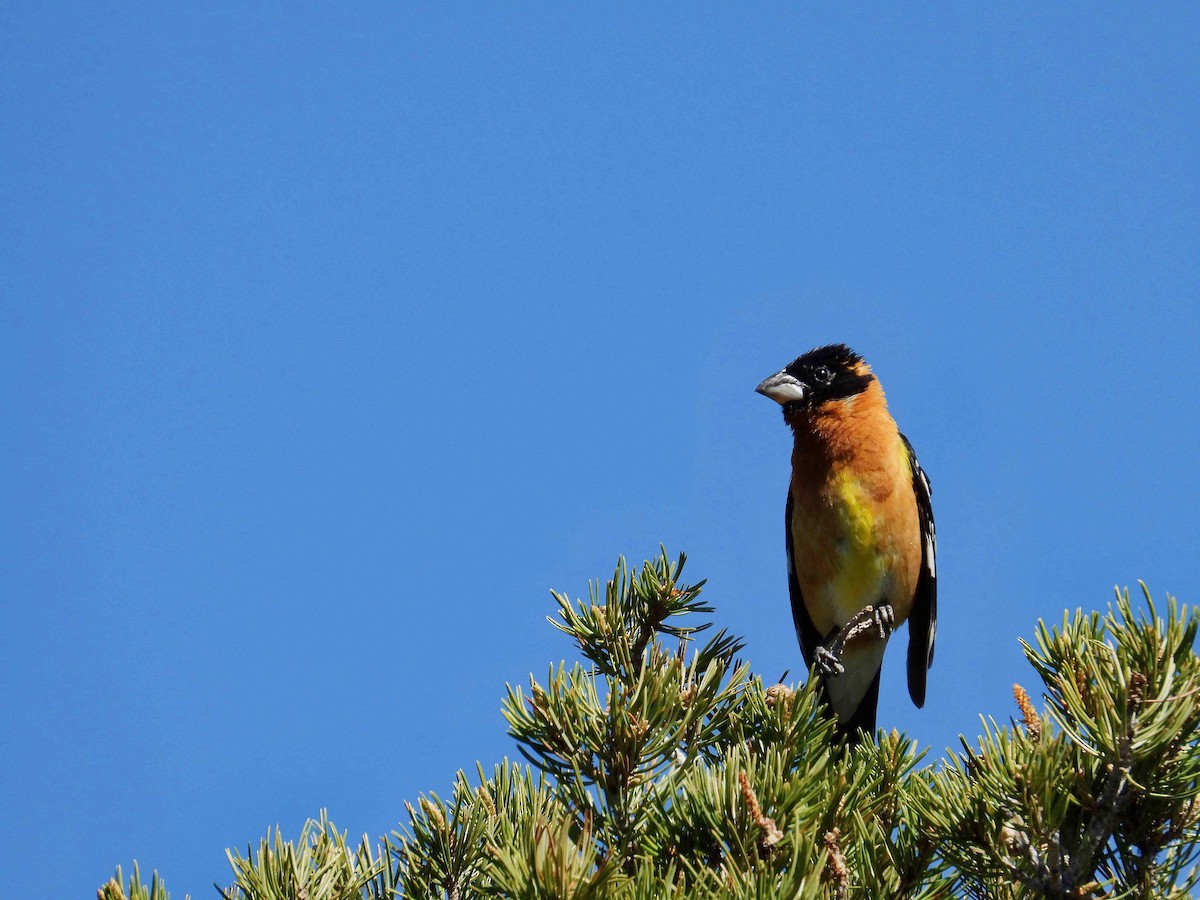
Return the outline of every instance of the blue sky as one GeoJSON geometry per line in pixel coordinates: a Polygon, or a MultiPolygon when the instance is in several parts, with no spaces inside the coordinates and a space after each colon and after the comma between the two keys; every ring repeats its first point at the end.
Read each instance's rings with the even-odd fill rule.
{"type": "Polygon", "coordinates": [[[1200,331],[1200,10],[1183,4],[672,7],[130,4],[8,4],[0,13],[0,355],[5,439],[0,444],[0,715],[0,867],[12,896],[89,896],[119,862],[160,869],[174,896],[206,897],[229,877],[223,849],[254,842],[276,822],[290,835],[323,807],[351,834],[389,832],[421,790],[445,791],[457,770],[515,754],[498,709],[505,688],[570,652],[546,621],[552,587],[579,595],[617,559],[685,549],[721,624],[747,638],[747,656],[766,677],[800,669],[786,596],[781,528],[790,439],[775,406],[752,392],[757,382],[812,345],[844,340],[869,358],[933,482],[940,543],[941,628],[926,710],[914,710],[904,692],[902,650],[886,664],[879,719],[940,752],[985,714],[1012,716],[1011,683],[1034,684],[1018,647],[1039,618],[1107,604],[1113,586],[1146,579],[1155,595],[1200,600],[1200,424],[1194,358],[1200,331]]]}

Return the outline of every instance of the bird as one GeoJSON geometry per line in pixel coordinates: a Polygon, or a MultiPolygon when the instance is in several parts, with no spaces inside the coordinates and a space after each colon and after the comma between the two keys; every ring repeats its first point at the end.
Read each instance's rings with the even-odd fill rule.
{"type": "Polygon", "coordinates": [[[813,348],[759,384],[756,391],[781,405],[785,422],[793,433],[792,469],[785,510],[788,587],[795,630],[806,665],[819,676],[826,705],[837,721],[837,735],[854,744],[875,733],[882,658],[892,632],[907,621],[909,629],[907,676],[910,698],[919,709],[925,703],[927,674],[933,660],[937,615],[936,543],[930,483],[911,446],[891,416],[880,382],[864,359],[843,343],[813,348]]]}

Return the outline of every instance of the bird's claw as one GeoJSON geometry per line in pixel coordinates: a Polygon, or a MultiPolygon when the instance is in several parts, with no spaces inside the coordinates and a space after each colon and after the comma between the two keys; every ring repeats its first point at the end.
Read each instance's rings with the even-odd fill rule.
{"type": "Polygon", "coordinates": [[[814,664],[819,673],[825,677],[835,677],[844,673],[845,667],[840,658],[847,643],[873,630],[877,631],[880,640],[886,640],[895,629],[895,616],[893,607],[887,603],[880,603],[860,611],[841,629],[829,646],[818,646],[814,655],[814,664]]]}
{"type": "Polygon", "coordinates": [[[884,603],[874,607],[874,623],[878,630],[880,640],[887,639],[895,629],[895,616],[893,608],[890,604],[884,603]]]}
{"type": "Polygon", "coordinates": [[[851,619],[842,630],[837,639],[841,644],[845,644],[873,630],[877,631],[879,639],[884,640],[890,637],[895,625],[895,618],[894,611],[891,605],[886,603],[880,603],[862,610],[851,619]]]}
{"type": "Polygon", "coordinates": [[[845,668],[839,657],[840,654],[824,646],[818,646],[814,655],[814,663],[819,673],[825,677],[835,677],[844,673],[845,668]]]}

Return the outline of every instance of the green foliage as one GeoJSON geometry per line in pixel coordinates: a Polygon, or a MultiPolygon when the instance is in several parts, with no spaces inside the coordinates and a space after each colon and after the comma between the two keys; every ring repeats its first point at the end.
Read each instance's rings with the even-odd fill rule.
{"type": "Polygon", "coordinates": [[[1104,615],[1078,612],[1053,629],[1041,626],[1026,654],[1042,684],[1046,708],[1040,713],[1022,688],[1015,688],[1022,721],[1005,726],[987,718],[982,737],[930,768],[913,742],[894,731],[857,747],[839,746],[814,686],[765,685],[738,656],[742,642],[721,631],[707,637],[702,586],[681,581],[685,560],[663,554],[633,571],[622,560],[607,584],[593,584],[586,602],[554,593],[558,609],[552,624],[573,640],[580,662],[552,665],[544,679],[508,689],[502,710],[526,764],[509,763],[457,777],[447,800],[431,792],[408,806],[405,826],[373,849],[365,839],[353,850],[322,815],[293,844],[269,833],[256,855],[229,855],[237,878],[224,900],[516,897],[525,898],[865,898],[1184,897],[1196,886],[1200,842],[1200,665],[1193,648],[1200,617],[1171,600],[1162,619],[1147,594],[1145,610],[1135,611],[1126,592],[1104,615]]]}
{"type": "Polygon", "coordinates": [[[138,863],[134,861],[133,870],[126,888],[121,867],[116,868],[114,877],[98,889],[97,894],[98,900],[170,900],[170,896],[159,877],[157,871],[153,873],[150,885],[145,885],[141,879],[138,863]]]}
{"type": "Polygon", "coordinates": [[[226,851],[236,877],[235,886],[219,892],[225,900],[358,900],[363,897],[381,900],[390,896],[393,884],[387,858],[379,851],[373,851],[365,835],[356,849],[347,844],[345,834],[336,832],[323,810],[319,820],[308,821],[296,842],[285,841],[277,828],[261,840],[257,857],[248,847],[246,857],[235,851],[226,851]]]}
{"type": "Polygon", "coordinates": [[[968,896],[985,898],[1019,896],[1071,897],[1118,896],[1153,898],[1188,896],[1200,879],[1195,868],[1200,852],[1200,747],[1200,663],[1193,649],[1200,618],[1170,599],[1166,621],[1157,617],[1151,596],[1146,592],[1147,613],[1135,614],[1127,590],[1105,615],[1076,613],[1054,629],[1039,624],[1036,647],[1025,644],[1026,654],[1043,683],[1048,706],[1043,715],[1024,702],[1025,728],[1002,728],[990,720],[975,750],[963,741],[964,752],[927,782],[920,807],[945,859],[955,866],[968,896]]]}

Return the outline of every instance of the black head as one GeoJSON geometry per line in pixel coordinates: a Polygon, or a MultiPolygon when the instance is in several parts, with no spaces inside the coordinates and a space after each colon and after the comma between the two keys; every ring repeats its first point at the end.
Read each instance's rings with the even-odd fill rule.
{"type": "Polygon", "coordinates": [[[763,381],[755,390],[784,406],[785,417],[790,412],[813,409],[828,401],[847,399],[864,391],[874,379],[868,366],[860,356],[844,344],[833,344],[812,350],[796,359],[781,371],[763,381]]]}

